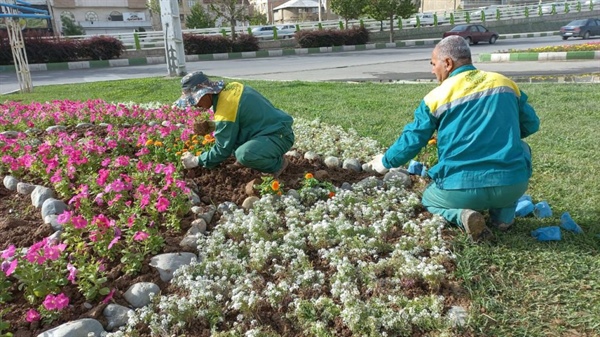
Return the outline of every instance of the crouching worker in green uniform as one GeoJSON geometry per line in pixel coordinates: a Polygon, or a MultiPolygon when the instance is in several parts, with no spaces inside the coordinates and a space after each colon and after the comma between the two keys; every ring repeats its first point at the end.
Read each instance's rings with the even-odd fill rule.
{"type": "Polygon", "coordinates": [[[206,168],[213,168],[234,154],[238,164],[267,173],[273,173],[276,177],[285,169],[289,161],[283,156],[293,145],[295,138],[292,128],[293,118],[281,110],[274,107],[271,102],[251,87],[237,82],[224,83],[223,81],[211,82],[202,72],[198,71],[187,75],[181,80],[182,90],[182,95],[177,103],[180,107],[195,106],[207,109],[213,106],[214,120],[201,123],[195,123],[194,128],[196,133],[200,135],[208,134],[214,131],[215,144],[209,151],[197,156],[187,152],[182,155],[182,162],[185,168],[192,168],[201,165],[206,168]]]}

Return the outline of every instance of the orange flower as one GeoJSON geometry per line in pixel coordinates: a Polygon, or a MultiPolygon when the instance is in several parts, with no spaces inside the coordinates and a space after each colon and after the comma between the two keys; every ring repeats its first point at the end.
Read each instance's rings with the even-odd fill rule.
{"type": "Polygon", "coordinates": [[[330,191],[328,195],[329,197],[330,198],[331,198],[335,196],[335,192],[331,191],[330,191]]]}
{"type": "Polygon", "coordinates": [[[215,139],[212,135],[208,134],[204,136],[204,140],[202,141],[202,145],[205,145],[209,143],[213,143],[215,140],[215,139]]]}
{"type": "Polygon", "coordinates": [[[437,139],[435,138],[433,138],[428,141],[428,145],[436,145],[437,143],[437,139]]]}
{"type": "Polygon", "coordinates": [[[157,142],[154,142],[154,145],[158,147],[163,146],[163,143],[159,141],[155,141],[157,142]]]}
{"type": "Polygon", "coordinates": [[[313,174],[311,173],[306,173],[305,175],[305,179],[310,179],[314,178],[313,174]]]}
{"type": "Polygon", "coordinates": [[[147,146],[153,145],[154,143],[152,139],[148,139],[145,144],[147,146]]]}
{"type": "Polygon", "coordinates": [[[201,151],[197,151],[196,154],[196,156],[198,156],[203,152],[201,151]]]}
{"type": "Polygon", "coordinates": [[[271,183],[271,189],[274,191],[278,191],[280,187],[279,181],[275,180],[271,183]]]}

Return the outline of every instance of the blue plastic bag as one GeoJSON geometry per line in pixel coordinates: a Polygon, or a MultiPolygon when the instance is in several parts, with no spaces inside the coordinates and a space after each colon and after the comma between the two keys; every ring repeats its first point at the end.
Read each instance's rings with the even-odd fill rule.
{"type": "Polygon", "coordinates": [[[534,237],[539,241],[560,241],[562,237],[561,235],[561,231],[559,226],[551,226],[547,227],[542,227],[535,230],[530,233],[534,237]]]}
{"type": "Polygon", "coordinates": [[[541,218],[551,217],[552,215],[552,211],[549,205],[546,201],[541,201],[535,205],[534,214],[536,217],[541,218]]]}
{"type": "Polygon", "coordinates": [[[518,203],[519,202],[526,200],[532,202],[532,197],[528,195],[524,195],[518,199],[518,203]]]}
{"type": "Polygon", "coordinates": [[[517,205],[515,212],[515,216],[518,217],[522,217],[526,216],[534,211],[534,207],[533,203],[529,200],[525,199],[518,202],[517,205]]]}
{"type": "Polygon", "coordinates": [[[415,175],[421,175],[424,167],[424,165],[420,162],[413,160],[412,159],[409,163],[408,170],[409,173],[415,175]]]}
{"type": "Polygon", "coordinates": [[[566,230],[572,231],[574,233],[578,234],[583,233],[583,231],[580,226],[576,223],[575,223],[568,212],[566,212],[561,215],[560,222],[560,227],[561,227],[566,230]]]}

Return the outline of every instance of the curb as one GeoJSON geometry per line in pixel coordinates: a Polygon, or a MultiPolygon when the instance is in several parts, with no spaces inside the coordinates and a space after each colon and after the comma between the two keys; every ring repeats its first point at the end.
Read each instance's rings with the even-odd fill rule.
{"type": "MultiPolygon", "coordinates": [[[[407,40],[390,43],[375,43],[360,45],[356,45],[310,48],[264,50],[249,52],[225,53],[193,55],[185,55],[186,62],[190,62],[271,57],[352,51],[407,47],[425,45],[436,45],[442,38],[431,38],[433,39],[407,40]]],[[[67,70],[115,67],[161,64],[166,64],[166,56],[155,56],[153,57],[146,57],[122,59],[81,61],[54,63],[29,64],[30,71],[67,70]]],[[[529,53],[515,53],[479,54],[479,62],[539,61],[582,59],[600,59],[600,51],[589,51],[585,52],[529,53]]],[[[522,38],[540,37],[558,35],[560,32],[543,32],[512,34],[504,34],[499,36],[499,40],[522,38]]],[[[13,72],[17,70],[14,65],[0,66],[0,72],[13,72]]]]}

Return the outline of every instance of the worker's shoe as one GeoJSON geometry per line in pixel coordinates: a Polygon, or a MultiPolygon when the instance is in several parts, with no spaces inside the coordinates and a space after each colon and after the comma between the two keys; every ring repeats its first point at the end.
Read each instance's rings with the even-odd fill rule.
{"type": "Polygon", "coordinates": [[[477,242],[489,239],[494,235],[492,233],[486,225],[484,216],[480,213],[473,210],[468,209],[464,209],[461,213],[461,222],[465,230],[469,237],[473,242],[477,242]]]}
{"type": "Polygon", "coordinates": [[[287,167],[289,164],[289,159],[287,159],[284,155],[283,158],[283,162],[281,167],[278,171],[273,174],[274,178],[278,178],[281,174],[287,167]]]}
{"type": "Polygon", "coordinates": [[[496,228],[500,231],[505,232],[509,230],[514,225],[515,221],[513,218],[513,221],[509,223],[506,223],[492,222],[492,226],[496,228]]]}

